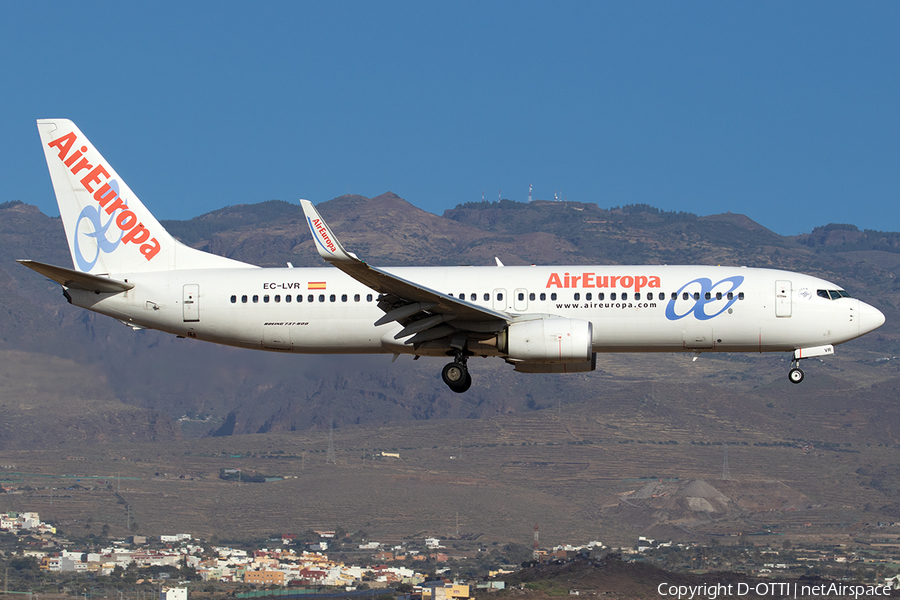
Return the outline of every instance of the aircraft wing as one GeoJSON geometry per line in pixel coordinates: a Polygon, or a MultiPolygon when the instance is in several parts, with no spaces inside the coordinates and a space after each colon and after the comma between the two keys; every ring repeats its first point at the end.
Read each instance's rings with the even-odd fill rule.
{"type": "Polygon", "coordinates": [[[395,337],[399,339],[416,332],[418,339],[412,338],[411,342],[425,341],[441,331],[448,336],[452,331],[441,323],[450,322],[454,330],[468,330],[486,333],[501,331],[512,319],[509,314],[479,306],[396,276],[369,265],[350,252],[346,251],[309,200],[300,200],[318,251],[324,259],[356,280],[381,294],[379,305],[387,314],[377,321],[376,325],[397,321],[407,326],[395,337]],[[421,313],[428,313],[420,319],[412,319],[421,313]]]}
{"type": "Polygon", "coordinates": [[[17,262],[68,288],[105,293],[114,293],[126,291],[134,288],[134,284],[64,268],[35,261],[22,259],[18,259],[17,262]]]}

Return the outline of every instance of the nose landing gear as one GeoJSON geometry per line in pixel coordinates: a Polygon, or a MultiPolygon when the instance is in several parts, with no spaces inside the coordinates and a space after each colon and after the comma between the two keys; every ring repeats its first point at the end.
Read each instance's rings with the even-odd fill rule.
{"type": "Polygon", "coordinates": [[[455,393],[462,393],[466,391],[471,387],[472,379],[467,368],[467,357],[460,352],[456,357],[454,361],[444,366],[442,373],[442,378],[445,384],[455,393]]]}

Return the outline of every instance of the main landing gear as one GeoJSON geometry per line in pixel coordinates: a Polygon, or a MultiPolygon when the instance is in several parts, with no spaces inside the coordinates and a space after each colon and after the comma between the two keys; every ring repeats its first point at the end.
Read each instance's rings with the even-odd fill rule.
{"type": "Polygon", "coordinates": [[[792,360],[792,365],[788,375],[788,377],[791,383],[798,384],[802,382],[804,378],[804,373],[799,367],[799,360],[792,360]]]}
{"type": "Polygon", "coordinates": [[[468,371],[467,364],[467,358],[462,352],[458,352],[454,361],[444,366],[442,373],[442,378],[444,382],[453,392],[462,393],[466,391],[471,387],[472,379],[468,371]]]}

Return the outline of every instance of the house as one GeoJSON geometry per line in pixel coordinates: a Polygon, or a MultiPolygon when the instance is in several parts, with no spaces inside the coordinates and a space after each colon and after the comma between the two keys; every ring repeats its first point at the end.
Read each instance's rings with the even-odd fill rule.
{"type": "Polygon", "coordinates": [[[188,588],[163,588],[161,598],[161,600],[188,600],[188,588]]]}
{"type": "Polygon", "coordinates": [[[468,585],[452,584],[447,584],[439,582],[430,582],[439,584],[434,586],[426,584],[422,588],[422,600],[447,600],[468,599],[470,596],[470,589],[468,585]]]}
{"type": "Polygon", "coordinates": [[[244,576],[244,582],[249,584],[260,585],[278,585],[283,586],[285,582],[285,575],[282,571],[270,570],[262,570],[258,571],[245,571],[244,576]]]}

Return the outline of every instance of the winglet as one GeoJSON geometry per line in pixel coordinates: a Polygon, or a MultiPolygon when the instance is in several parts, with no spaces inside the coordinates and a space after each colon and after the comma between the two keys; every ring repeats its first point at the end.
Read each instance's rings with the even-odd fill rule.
{"type": "Polygon", "coordinates": [[[362,262],[357,256],[345,250],[337,238],[310,201],[306,200],[299,200],[307,220],[312,236],[316,243],[316,247],[320,255],[328,262],[362,262]]]}

